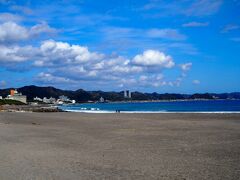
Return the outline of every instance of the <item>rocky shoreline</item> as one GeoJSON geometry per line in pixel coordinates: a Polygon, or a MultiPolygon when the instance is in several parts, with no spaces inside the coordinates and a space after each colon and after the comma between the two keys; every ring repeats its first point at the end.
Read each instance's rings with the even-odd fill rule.
{"type": "Polygon", "coordinates": [[[64,112],[64,111],[56,106],[46,105],[33,105],[35,106],[31,105],[3,105],[1,106],[0,107],[0,111],[9,112],[64,112]]]}

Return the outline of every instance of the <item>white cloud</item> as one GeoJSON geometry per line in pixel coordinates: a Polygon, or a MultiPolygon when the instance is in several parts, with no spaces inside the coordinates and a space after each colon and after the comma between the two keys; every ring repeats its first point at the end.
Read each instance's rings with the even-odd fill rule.
{"type": "Polygon", "coordinates": [[[191,6],[186,9],[183,13],[189,16],[205,16],[213,14],[217,12],[221,6],[223,2],[223,0],[195,0],[191,5],[191,6]]]}
{"type": "Polygon", "coordinates": [[[167,28],[168,29],[152,29],[147,32],[147,35],[152,38],[160,38],[174,40],[185,40],[186,38],[186,36],[180,33],[179,32],[179,31],[175,29],[171,29],[167,28]]]}
{"type": "Polygon", "coordinates": [[[143,52],[143,54],[136,55],[133,59],[132,63],[137,65],[144,66],[157,66],[161,68],[172,68],[175,64],[171,56],[167,55],[166,55],[162,52],[154,50],[147,50],[143,52]]]}
{"type": "Polygon", "coordinates": [[[52,28],[45,22],[40,23],[42,24],[38,24],[30,28],[29,32],[30,36],[34,36],[44,33],[55,33],[58,31],[54,28],[52,28]]]}
{"type": "Polygon", "coordinates": [[[195,16],[199,17],[213,15],[211,14],[217,13],[223,3],[223,0],[187,0],[169,1],[153,0],[148,3],[142,8],[139,10],[150,10],[154,9],[162,13],[154,14],[153,18],[154,17],[165,16],[180,15],[191,16],[195,16]]]}
{"type": "Polygon", "coordinates": [[[98,44],[98,49],[104,49],[102,50],[108,49],[112,51],[120,51],[123,53],[129,52],[129,51],[138,49],[142,51],[146,49],[158,49],[165,52],[171,50],[177,51],[181,53],[188,54],[197,54],[198,51],[194,45],[184,41],[187,37],[186,35],[182,34],[179,30],[175,29],[166,28],[160,29],[162,28],[148,29],[132,28],[110,27],[100,29],[100,32],[97,32],[99,37],[100,44],[98,44]]]}
{"type": "Polygon", "coordinates": [[[145,75],[141,75],[139,78],[140,81],[146,81],[148,78],[149,77],[145,75]]]}
{"type": "Polygon", "coordinates": [[[26,46],[22,47],[16,46],[6,46],[0,45],[0,62],[5,63],[18,63],[23,62],[29,60],[30,57],[32,57],[31,53],[33,53],[34,49],[33,50],[32,46],[26,46]]]}
{"type": "Polygon", "coordinates": [[[6,84],[7,84],[5,80],[1,80],[0,83],[0,88],[5,88],[6,84]]]}
{"type": "Polygon", "coordinates": [[[116,65],[118,66],[113,66],[111,70],[112,71],[115,73],[135,73],[143,71],[144,70],[140,67],[134,66],[122,66],[116,65]]]}
{"type": "Polygon", "coordinates": [[[204,27],[209,25],[209,23],[207,22],[193,22],[195,21],[187,23],[186,23],[181,26],[186,27],[204,27]]]}
{"type": "Polygon", "coordinates": [[[126,28],[120,27],[106,27],[102,29],[101,28],[101,32],[104,36],[104,38],[108,40],[117,39],[121,38],[122,39],[129,39],[141,37],[142,40],[144,37],[149,38],[158,38],[170,40],[185,40],[186,38],[186,36],[185,35],[180,33],[178,29],[166,28],[160,29],[162,28],[154,28],[146,29],[134,28],[124,27],[126,28]]]}
{"type": "Polygon", "coordinates": [[[76,45],[71,45],[67,43],[63,42],[57,42],[53,40],[48,40],[43,42],[42,43],[40,47],[41,59],[41,60],[36,62],[35,65],[41,65],[48,66],[54,64],[73,64],[71,65],[82,63],[86,63],[90,61],[98,61],[100,60],[105,56],[102,54],[94,52],[90,52],[87,47],[76,45]]]}
{"type": "Polygon", "coordinates": [[[0,13],[0,22],[6,22],[10,21],[14,22],[18,22],[22,20],[22,17],[21,16],[9,13],[0,13]]]}
{"type": "MultiPolygon", "coordinates": [[[[25,62],[28,61],[26,69],[31,68],[39,68],[43,71],[36,77],[36,81],[41,83],[54,85],[55,84],[68,83],[77,85],[80,82],[90,84],[94,83],[102,86],[103,84],[117,87],[121,84],[121,87],[138,86],[144,86],[148,87],[151,86],[158,87],[167,85],[170,86],[178,86],[181,82],[180,80],[172,81],[167,81],[163,75],[164,69],[168,69],[174,67],[175,64],[171,56],[167,55],[160,51],[154,50],[147,50],[131,59],[122,56],[114,55],[108,55],[90,51],[87,47],[76,45],[72,45],[68,43],[51,40],[43,41],[39,47],[10,45],[11,46],[0,45],[0,61],[2,66],[10,70],[9,64],[14,64],[15,69],[25,62]]],[[[183,64],[183,69],[189,69],[189,64],[183,64]]]]}
{"type": "Polygon", "coordinates": [[[166,80],[163,74],[152,74],[148,75],[141,75],[138,79],[134,85],[138,86],[139,87],[148,87],[152,86],[158,88],[156,87],[169,86],[173,87],[176,86],[180,86],[183,79],[182,77],[178,77],[174,80],[166,80]]]}
{"type": "Polygon", "coordinates": [[[17,24],[13,22],[4,22],[6,23],[0,24],[0,42],[13,42],[27,39],[29,36],[27,29],[24,27],[20,26],[17,24]]]}
{"type": "Polygon", "coordinates": [[[184,64],[180,64],[180,69],[181,67],[182,71],[187,71],[191,69],[192,65],[192,63],[186,63],[184,64]]]}
{"type": "Polygon", "coordinates": [[[193,84],[197,85],[201,83],[200,82],[199,80],[193,80],[193,84]]]}
{"type": "Polygon", "coordinates": [[[25,27],[21,26],[14,22],[10,21],[2,24],[0,24],[0,42],[3,43],[11,43],[26,40],[44,33],[48,33],[47,34],[56,32],[56,30],[55,29],[50,27],[45,23],[38,24],[34,26],[29,29],[25,27]]]}
{"type": "MultiPolygon", "coordinates": [[[[177,80],[172,82],[165,80],[163,74],[158,72],[152,71],[148,71],[148,68],[157,67],[162,69],[173,67],[174,63],[171,57],[166,55],[162,52],[151,50],[147,50],[143,54],[137,55],[135,59],[130,60],[120,56],[113,57],[109,57],[106,55],[100,56],[98,60],[80,62],[75,64],[72,63],[68,64],[62,61],[57,61],[59,62],[55,65],[47,67],[51,73],[47,73],[55,77],[64,77],[71,80],[75,82],[84,82],[88,85],[90,82],[95,83],[95,86],[100,85],[106,84],[117,87],[143,86],[151,86],[158,87],[167,85],[170,86],[176,86],[180,84],[177,80]],[[141,59],[145,59],[143,63],[136,60],[139,55],[141,59]],[[141,64],[135,64],[134,60],[141,64]]],[[[48,51],[48,50],[57,52],[54,47],[55,47],[54,43],[47,47],[44,51],[48,51]]],[[[68,49],[72,45],[63,44],[64,49],[68,49]]],[[[51,80],[50,75],[46,78],[51,80]]],[[[49,60],[45,62],[52,62],[49,60]]]]}
{"type": "Polygon", "coordinates": [[[10,7],[12,9],[10,10],[22,12],[25,14],[29,15],[33,14],[33,11],[29,8],[24,6],[14,5],[10,7]]]}
{"type": "Polygon", "coordinates": [[[221,32],[223,33],[227,33],[234,30],[240,29],[240,26],[236,24],[229,24],[227,25],[223,28],[221,32]]]}
{"type": "Polygon", "coordinates": [[[59,77],[51,75],[53,74],[47,73],[42,72],[40,73],[39,73],[37,77],[38,81],[45,83],[51,83],[53,84],[58,83],[56,84],[63,83],[77,83],[74,81],[64,77],[59,77]]]}

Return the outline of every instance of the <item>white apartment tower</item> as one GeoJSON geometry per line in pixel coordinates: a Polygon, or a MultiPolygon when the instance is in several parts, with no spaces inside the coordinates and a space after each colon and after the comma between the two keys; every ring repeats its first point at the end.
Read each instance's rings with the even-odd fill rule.
{"type": "Polygon", "coordinates": [[[124,98],[131,98],[131,92],[129,90],[125,90],[124,93],[124,98]]]}

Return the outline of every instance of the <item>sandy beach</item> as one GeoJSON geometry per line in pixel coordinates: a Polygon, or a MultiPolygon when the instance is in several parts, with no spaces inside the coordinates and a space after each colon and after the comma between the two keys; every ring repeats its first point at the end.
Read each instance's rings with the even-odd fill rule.
{"type": "Polygon", "coordinates": [[[73,113],[62,112],[60,113],[16,113],[2,112],[0,115],[0,179],[70,179],[165,179],[225,179],[239,179],[240,175],[240,114],[120,114],[95,114],[73,113]]]}

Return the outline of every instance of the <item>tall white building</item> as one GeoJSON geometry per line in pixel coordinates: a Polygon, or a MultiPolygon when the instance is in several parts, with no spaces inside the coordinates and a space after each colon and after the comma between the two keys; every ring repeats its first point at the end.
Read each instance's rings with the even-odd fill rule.
{"type": "Polygon", "coordinates": [[[124,98],[131,98],[131,92],[129,90],[125,90],[124,93],[124,98]]]}

